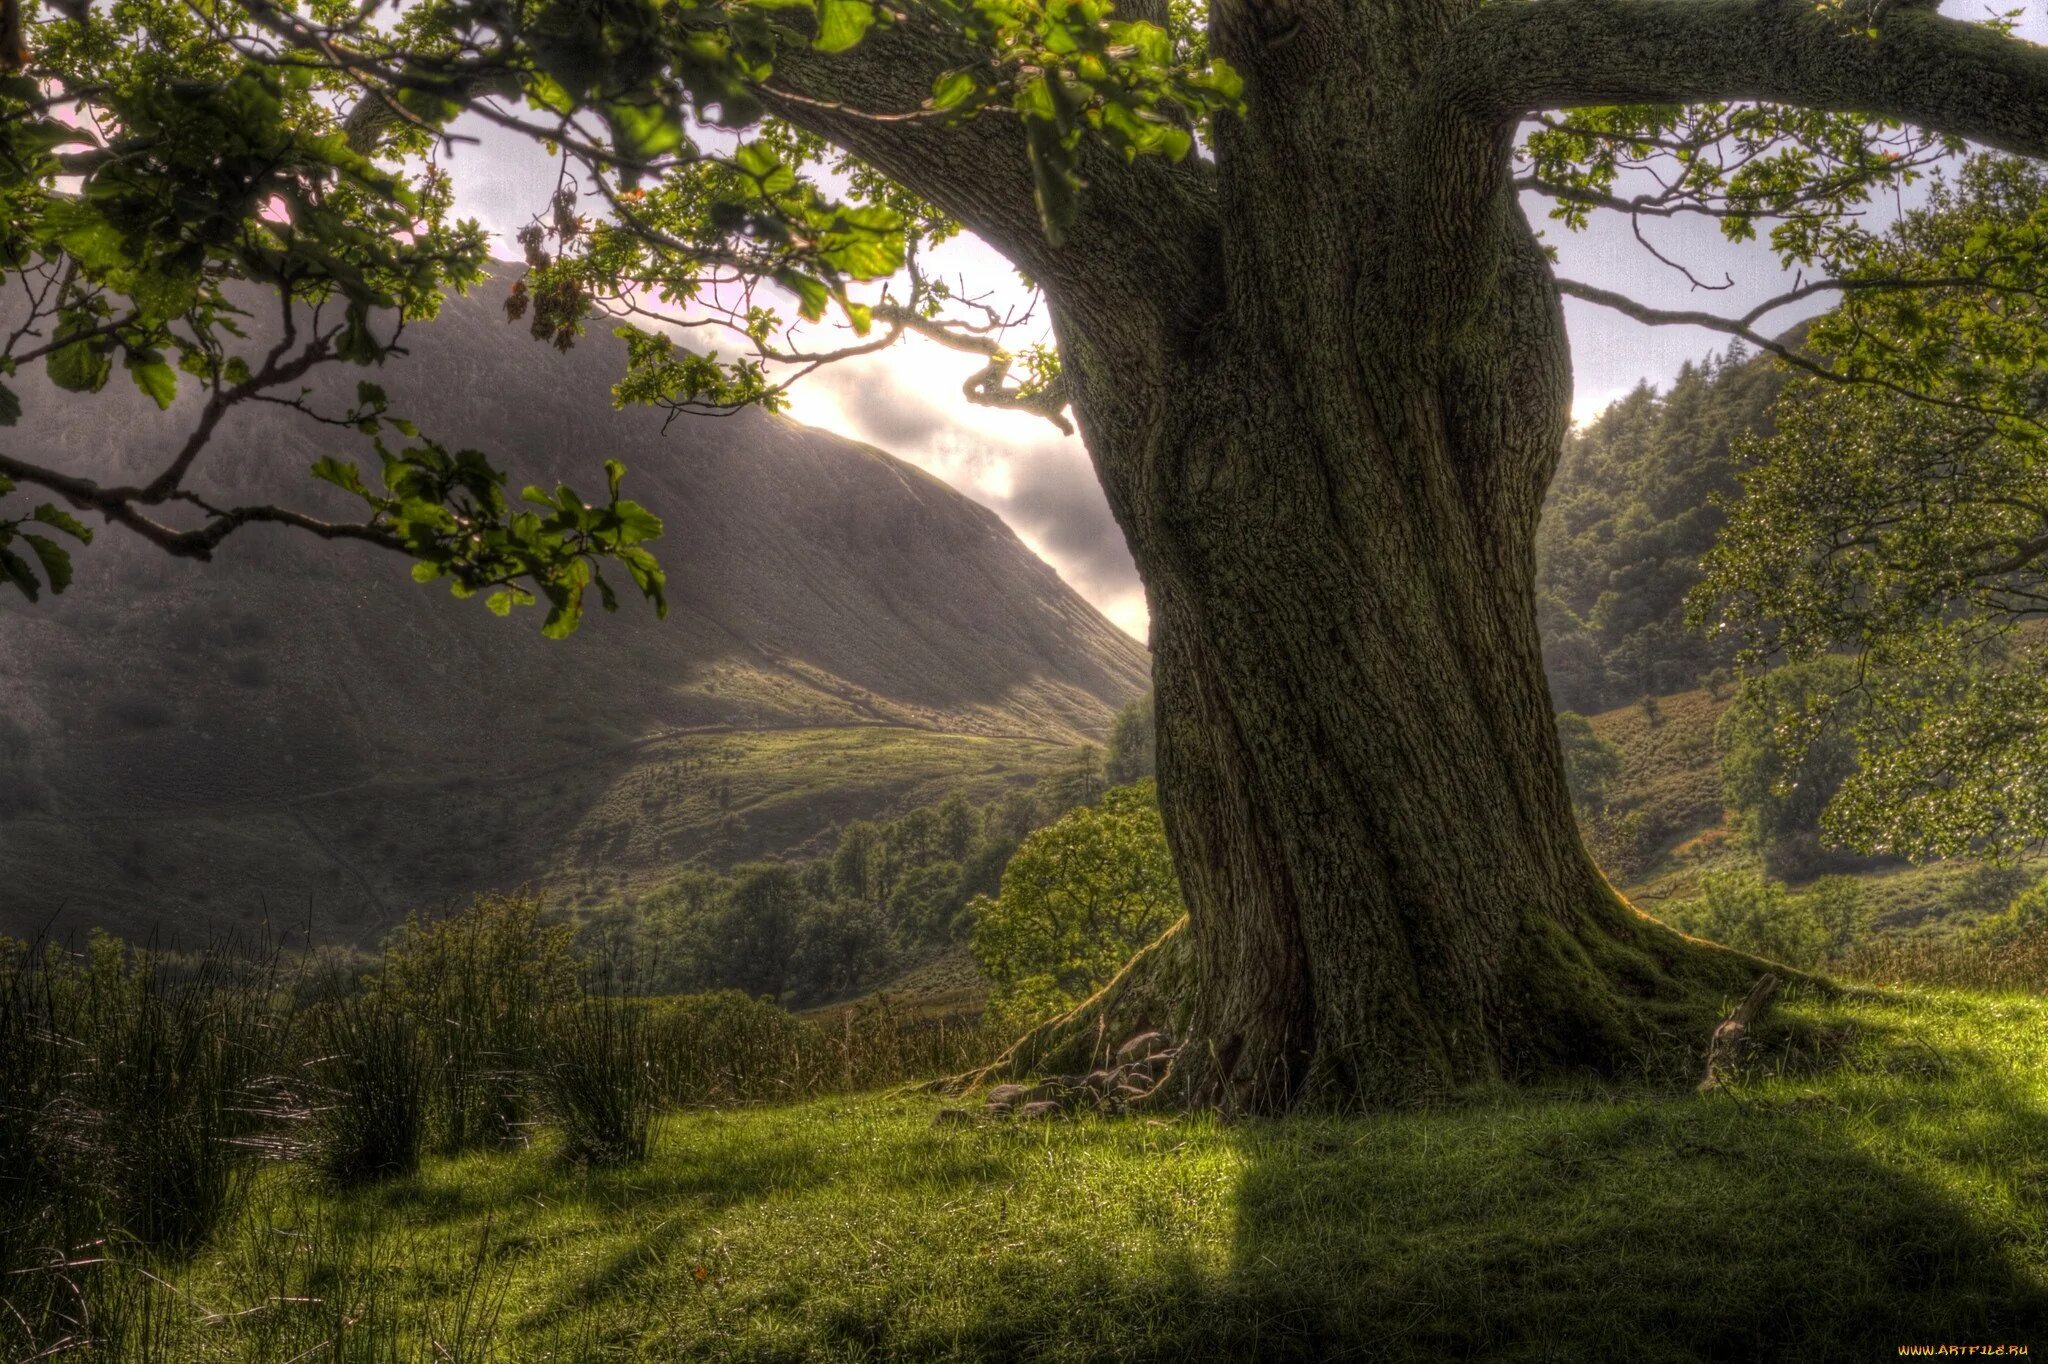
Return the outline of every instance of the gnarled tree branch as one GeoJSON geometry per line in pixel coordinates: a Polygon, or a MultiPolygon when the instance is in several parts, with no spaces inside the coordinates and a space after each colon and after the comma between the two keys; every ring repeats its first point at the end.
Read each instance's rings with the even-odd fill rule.
{"type": "Polygon", "coordinates": [[[1078,215],[1058,247],[1048,241],[1034,192],[1023,130],[1018,120],[986,114],[958,123],[872,117],[919,109],[929,98],[937,75],[985,57],[912,9],[908,19],[875,30],[849,51],[827,55],[791,44],[779,57],[773,82],[759,94],[775,115],[858,156],[892,179],[916,189],[1073,309],[1138,307],[1173,313],[1182,301],[1204,293],[1192,284],[1214,273],[1217,213],[1213,167],[1193,154],[1177,164],[1150,155],[1130,162],[1092,141],[1084,146],[1082,171],[1089,185],[1079,198],[1078,215]]]}
{"type": "Polygon", "coordinates": [[[99,512],[109,522],[130,529],[173,556],[207,561],[221,542],[246,524],[278,524],[309,532],[322,538],[356,540],[405,553],[403,541],[387,528],[369,523],[332,522],[273,505],[247,505],[220,509],[189,494],[175,492],[153,497],[147,489],[122,486],[110,487],[0,453],[0,473],[22,485],[40,487],[57,494],[75,509],[99,512]],[[173,500],[198,506],[208,518],[198,527],[180,530],[157,519],[147,509],[173,500]]]}

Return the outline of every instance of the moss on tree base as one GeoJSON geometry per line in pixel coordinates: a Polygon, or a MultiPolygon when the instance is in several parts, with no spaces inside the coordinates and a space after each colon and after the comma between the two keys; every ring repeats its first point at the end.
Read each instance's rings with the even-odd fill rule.
{"type": "MultiPolygon", "coordinates": [[[[1600,901],[1569,925],[1549,914],[1530,914],[1520,943],[1500,977],[1500,1008],[1492,1039],[1493,1070],[1445,1085],[1440,1077],[1416,1076],[1413,1086],[1384,1085],[1378,1093],[1406,1092],[1413,1104],[1448,1098],[1459,1088],[1503,1083],[1528,1086],[1582,1079],[1669,1088],[1696,1083],[1716,1027],[1762,976],[1772,973],[1829,994],[1839,993],[1829,982],[1678,932],[1605,889],[1600,901]]],[[[1192,932],[1184,918],[1139,953],[1101,990],[1066,1014],[1031,1029],[985,1068],[944,1083],[953,1093],[1028,1078],[1083,1075],[1111,1064],[1119,1047],[1132,1036],[1157,1030],[1181,1045],[1180,1058],[1150,1102],[1186,1106],[1213,1106],[1226,1088],[1217,1084],[1209,1047],[1192,1033],[1198,985],[1192,932]]],[[[1324,1068],[1311,1064],[1293,1107],[1326,1110],[1387,1106],[1318,1079],[1324,1068]]]]}
{"type": "Polygon", "coordinates": [[[1584,1077],[1662,1085],[1696,1082],[1713,1030],[1762,975],[1771,974],[1824,984],[1759,958],[1684,934],[1643,913],[1605,886],[1598,901],[1569,925],[1550,915],[1531,914],[1525,922],[1522,941],[1502,977],[1502,1023],[1494,1038],[1502,1079],[1518,1085],[1584,1077]]]}

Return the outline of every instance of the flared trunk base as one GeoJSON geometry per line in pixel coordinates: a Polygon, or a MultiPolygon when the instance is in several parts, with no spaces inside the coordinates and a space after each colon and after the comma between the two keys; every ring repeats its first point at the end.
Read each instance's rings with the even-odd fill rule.
{"type": "MultiPolygon", "coordinates": [[[[1242,1031],[1222,1040],[1204,1030],[1194,941],[1185,919],[1138,954],[1112,982],[1071,1012],[1031,1030],[982,1072],[962,1078],[955,1087],[1050,1076],[1081,1076],[1114,1064],[1119,1046],[1136,1036],[1157,1030],[1177,1049],[1175,1064],[1151,1102],[1160,1106],[1215,1109],[1231,1114],[1270,1114],[1295,1110],[1349,1111],[1445,1101],[1471,1089],[1593,1081],[1667,1089],[1696,1084],[1716,1024],[1772,966],[1758,959],[1678,933],[1608,892],[1568,925],[1554,915],[1534,914],[1500,975],[1500,1011],[1477,1064],[1455,1072],[1436,1062],[1389,1054],[1383,1067],[1362,1066],[1349,1048],[1332,1055],[1313,1032],[1286,1056],[1247,1051],[1242,1031]],[[1273,1076],[1299,1076],[1297,1084],[1271,1084],[1273,1076]]],[[[1278,1025],[1265,1035],[1289,1036],[1291,1029],[1278,1025]]]]}

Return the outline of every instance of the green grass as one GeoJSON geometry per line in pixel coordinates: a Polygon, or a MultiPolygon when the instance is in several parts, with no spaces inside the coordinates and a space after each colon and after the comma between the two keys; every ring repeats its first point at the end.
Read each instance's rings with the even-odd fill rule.
{"type": "Polygon", "coordinates": [[[328,1309],[288,1300],[354,1292],[377,1306],[356,1313],[426,1357],[454,1324],[490,1315],[490,1347],[471,1337],[467,1358],[652,1360],[1497,1358],[1643,1360],[1892,1358],[1900,1342],[2048,1342],[2048,1001],[1921,992],[1840,1003],[1787,1002],[1746,1080],[1726,1095],[1567,1093],[1486,1096],[1436,1111],[1224,1125],[1207,1116],[934,1126],[938,1099],[896,1094],[662,1118],[647,1163],[619,1171],[572,1171],[545,1149],[430,1160],[417,1175],[353,1194],[325,1194],[290,1168],[265,1177],[239,1230],[168,1277],[184,1302],[206,1304],[213,1322],[188,1325],[178,1358],[244,1358],[237,1323],[328,1309]],[[300,1247],[306,1285],[254,1273],[270,1243],[300,1247]],[[323,1237],[369,1274],[312,1266],[323,1237]]]}

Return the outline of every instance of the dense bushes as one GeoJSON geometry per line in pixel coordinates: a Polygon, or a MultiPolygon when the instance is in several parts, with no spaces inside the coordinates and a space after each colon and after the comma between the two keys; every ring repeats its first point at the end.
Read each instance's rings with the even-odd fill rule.
{"type": "Polygon", "coordinates": [[[1695,900],[1678,905],[1671,913],[1673,924],[1687,932],[1772,960],[1800,967],[1816,967],[1842,954],[1860,939],[1871,915],[1863,889],[1852,876],[1823,876],[1796,894],[1753,868],[1711,872],[1702,877],[1702,894],[1695,900]]]}

